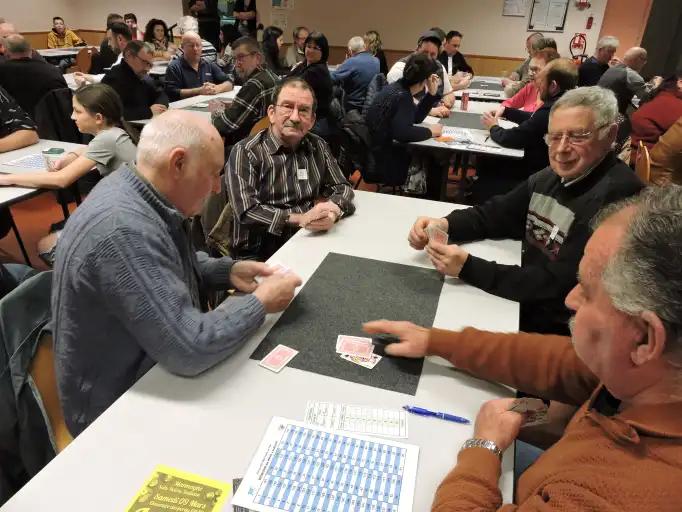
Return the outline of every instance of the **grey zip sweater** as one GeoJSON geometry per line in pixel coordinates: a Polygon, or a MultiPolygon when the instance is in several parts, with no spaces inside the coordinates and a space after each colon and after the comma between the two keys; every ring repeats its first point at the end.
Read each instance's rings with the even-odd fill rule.
{"type": "Polygon", "coordinates": [[[200,294],[205,289],[226,289],[230,284],[229,277],[233,261],[228,258],[213,259],[202,253],[195,253],[188,236],[188,221],[173,207],[135,170],[125,166],[100,182],[66,224],[57,247],[52,295],[53,325],[57,379],[67,425],[73,435],[77,435],[95,419],[157,362],[173,373],[185,376],[194,376],[215,365],[237,350],[263,322],[266,312],[259,300],[252,295],[229,299],[211,312],[202,312],[200,294]]]}

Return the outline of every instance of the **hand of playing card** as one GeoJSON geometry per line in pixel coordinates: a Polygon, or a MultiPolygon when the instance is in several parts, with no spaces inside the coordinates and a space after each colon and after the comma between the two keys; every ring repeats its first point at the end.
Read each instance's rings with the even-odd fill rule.
{"type": "Polygon", "coordinates": [[[295,289],[302,284],[302,280],[294,272],[288,272],[284,273],[275,273],[263,279],[253,293],[253,294],[264,306],[266,313],[274,313],[284,310],[294,297],[295,289]]]}
{"type": "Polygon", "coordinates": [[[541,399],[528,397],[523,397],[514,400],[509,410],[524,415],[523,427],[531,426],[548,423],[548,407],[541,399]]]}
{"type": "Polygon", "coordinates": [[[266,277],[274,273],[273,269],[264,263],[252,261],[239,261],[233,264],[230,273],[230,279],[232,284],[240,291],[247,293],[252,293],[258,286],[257,277],[266,277]]]}
{"type": "Polygon", "coordinates": [[[484,439],[492,441],[504,452],[513,442],[518,436],[524,417],[522,414],[510,410],[515,400],[510,398],[491,400],[483,404],[477,416],[474,431],[474,438],[484,439]]]}
{"type": "Polygon", "coordinates": [[[417,250],[421,250],[425,248],[429,241],[429,236],[427,232],[427,227],[431,224],[447,234],[448,230],[448,221],[444,218],[420,217],[415,222],[408,235],[408,241],[411,247],[417,250]]]}
{"type": "Polygon", "coordinates": [[[448,245],[434,240],[430,240],[426,248],[427,253],[436,270],[442,274],[454,277],[458,277],[469,255],[469,254],[457,245],[453,244],[448,245]]]}
{"type": "Polygon", "coordinates": [[[304,214],[300,224],[300,226],[310,231],[327,231],[332,227],[341,213],[340,208],[334,203],[330,201],[318,203],[310,210],[304,214]]]}
{"type": "Polygon", "coordinates": [[[365,323],[362,329],[369,334],[389,334],[397,337],[400,341],[397,343],[391,343],[385,346],[384,353],[391,356],[413,358],[425,357],[427,351],[429,336],[429,329],[421,327],[409,322],[399,321],[378,320],[365,323]]]}

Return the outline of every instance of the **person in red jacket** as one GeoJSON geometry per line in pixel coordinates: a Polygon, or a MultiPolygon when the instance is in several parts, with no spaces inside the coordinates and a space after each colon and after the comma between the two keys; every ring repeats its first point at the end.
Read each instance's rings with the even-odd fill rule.
{"type": "Polygon", "coordinates": [[[650,100],[640,105],[639,109],[633,113],[631,117],[632,129],[631,133],[632,157],[633,163],[640,139],[650,151],[662,134],[666,132],[682,115],[682,68],[673,75],[665,79],[653,94],[650,100]]]}
{"type": "Polygon", "coordinates": [[[502,472],[501,455],[516,440],[526,416],[510,410],[514,399],[504,398],[483,403],[476,419],[472,438],[461,446],[456,465],[437,489],[431,512],[475,511],[480,512],[572,512],[585,511],[624,512],[679,512],[682,499],[682,307],[680,296],[682,245],[671,242],[682,239],[682,186],[651,187],[639,197],[620,203],[601,213],[579,266],[579,282],[565,300],[574,313],[571,337],[518,333],[491,333],[469,328],[456,332],[419,327],[408,322],[377,321],[363,326],[369,333],[391,333],[400,341],[386,346],[386,355],[406,357],[441,356],[475,377],[493,380],[547,399],[581,406],[565,429],[562,437],[519,477],[513,504],[504,505],[498,482],[502,472]]]}

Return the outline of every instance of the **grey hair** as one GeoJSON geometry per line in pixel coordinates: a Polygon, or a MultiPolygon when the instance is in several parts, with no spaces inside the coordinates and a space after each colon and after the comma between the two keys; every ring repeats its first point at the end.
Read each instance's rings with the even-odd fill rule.
{"type": "Polygon", "coordinates": [[[133,40],[133,41],[128,42],[124,51],[124,55],[131,55],[135,56],[139,54],[143,50],[153,54],[155,50],[154,46],[150,43],[142,41],[133,40]]]}
{"type": "MultiPolygon", "coordinates": [[[[627,228],[621,247],[606,266],[602,278],[606,290],[615,308],[629,315],[639,315],[646,311],[652,312],[660,318],[665,327],[667,337],[666,356],[671,364],[682,367],[682,269],[682,186],[671,185],[664,187],[649,187],[636,198],[623,201],[611,207],[611,214],[628,206],[635,206],[635,210],[627,228]]],[[[607,217],[600,215],[602,222],[607,217]]]]}
{"type": "Polygon", "coordinates": [[[161,163],[166,156],[174,149],[182,148],[200,155],[204,144],[202,137],[202,131],[197,129],[194,124],[185,122],[178,116],[162,114],[153,118],[142,130],[137,148],[137,162],[154,167],[161,163]]]}
{"type": "Polygon", "coordinates": [[[615,95],[611,90],[603,88],[599,86],[592,86],[588,87],[582,87],[570,90],[563,94],[554,104],[551,109],[550,116],[557,110],[562,108],[583,107],[589,108],[594,113],[596,126],[605,126],[615,123],[618,115],[618,105],[615,95]]]}
{"type": "Polygon", "coordinates": [[[353,53],[363,52],[366,48],[366,46],[363,38],[359,36],[353,36],[348,42],[348,49],[353,53]]]}
{"type": "Polygon", "coordinates": [[[31,46],[29,42],[22,36],[18,34],[13,34],[5,38],[4,42],[6,49],[10,54],[19,55],[27,54],[31,52],[31,46]]]}
{"type": "Polygon", "coordinates": [[[199,33],[199,25],[197,19],[192,16],[184,16],[179,19],[177,24],[180,34],[184,34],[186,32],[190,31],[199,33]]]}
{"type": "Polygon", "coordinates": [[[597,50],[602,48],[617,49],[620,43],[620,41],[614,36],[604,36],[598,40],[596,48],[597,50]]]}

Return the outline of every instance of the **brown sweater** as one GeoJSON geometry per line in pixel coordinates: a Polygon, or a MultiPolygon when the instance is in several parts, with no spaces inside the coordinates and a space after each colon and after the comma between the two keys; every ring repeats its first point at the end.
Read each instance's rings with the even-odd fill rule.
{"type": "Polygon", "coordinates": [[[432,329],[428,353],[446,358],[458,367],[482,378],[497,381],[545,398],[581,406],[567,427],[562,438],[539,458],[519,479],[516,491],[516,504],[503,505],[498,483],[501,472],[498,456],[483,448],[470,448],[459,453],[456,467],[449,473],[436,492],[432,512],[543,511],[598,511],[615,512],[682,511],[682,402],[654,405],[638,405],[616,412],[618,403],[580,360],[573,349],[570,338],[535,334],[502,334],[466,329],[460,333],[432,329]]]}

